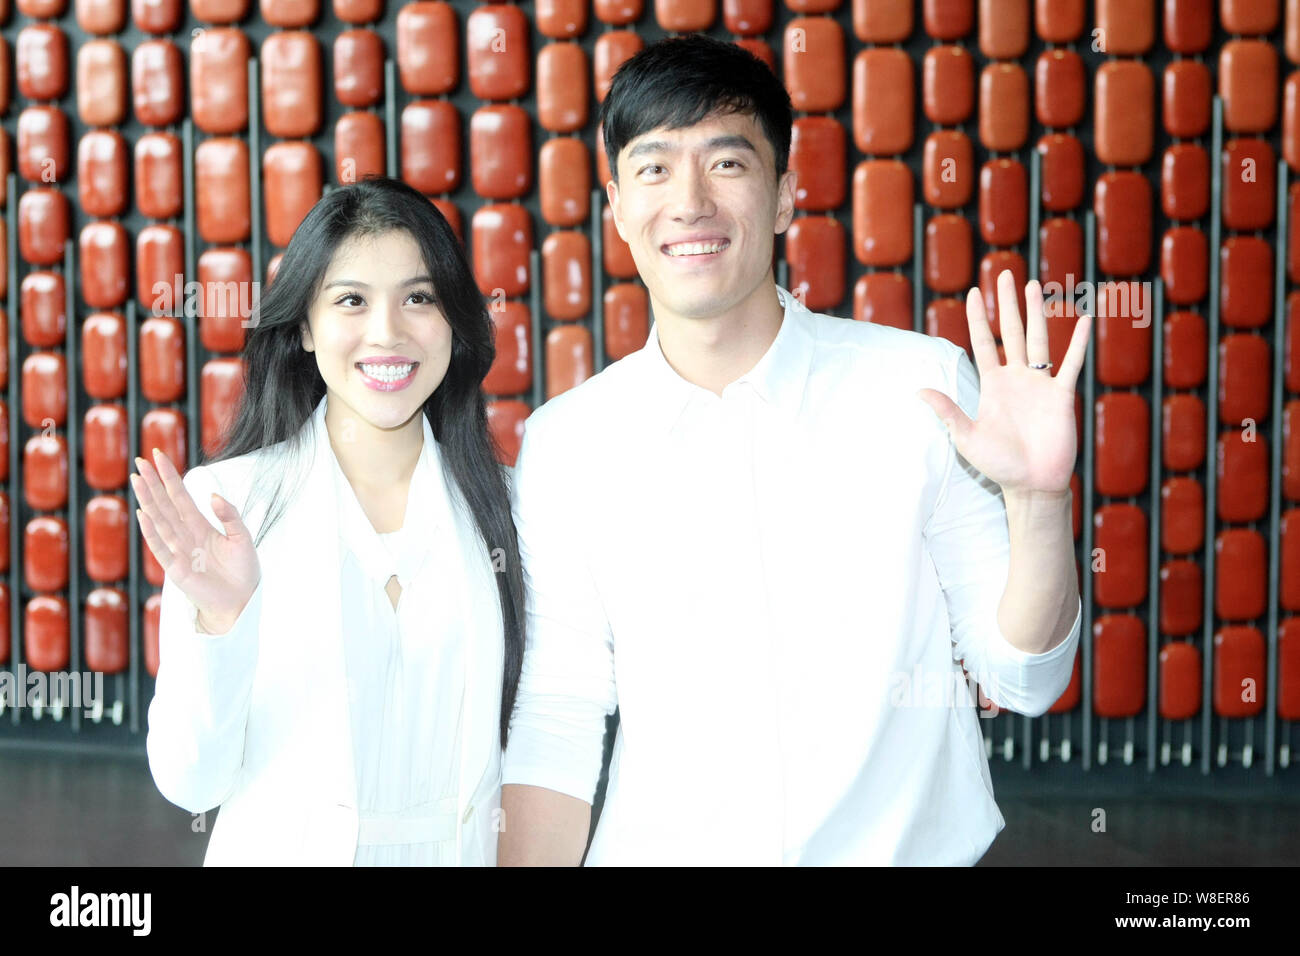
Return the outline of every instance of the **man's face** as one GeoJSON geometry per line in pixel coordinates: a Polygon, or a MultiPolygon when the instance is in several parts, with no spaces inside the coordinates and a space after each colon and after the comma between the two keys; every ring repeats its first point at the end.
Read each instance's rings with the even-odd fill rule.
{"type": "Polygon", "coordinates": [[[618,183],[607,183],[607,191],[616,228],[628,247],[655,304],[683,317],[706,318],[725,313],[745,300],[767,276],[772,263],[774,236],[787,230],[793,215],[795,174],[789,170],[777,184],[774,152],[755,116],[733,113],[711,116],[693,126],[675,130],[659,128],[640,135],[624,146],[617,158],[618,183]]]}

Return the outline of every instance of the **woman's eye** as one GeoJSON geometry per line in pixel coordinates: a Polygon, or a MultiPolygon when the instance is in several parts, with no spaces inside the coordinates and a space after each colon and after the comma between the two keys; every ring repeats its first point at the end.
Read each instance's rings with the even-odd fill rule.
{"type": "Polygon", "coordinates": [[[354,307],[349,300],[356,300],[358,305],[361,301],[361,297],[355,294],[349,294],[337,299],[335,304],[346,307],[354,307]]]}
{"type": "Polygon", "coordinates": [[[417,304],[432,304],[434,300],[432,294],[427,292],[415,292],[411,294],[411,298],[417,300],[417,304]]]}

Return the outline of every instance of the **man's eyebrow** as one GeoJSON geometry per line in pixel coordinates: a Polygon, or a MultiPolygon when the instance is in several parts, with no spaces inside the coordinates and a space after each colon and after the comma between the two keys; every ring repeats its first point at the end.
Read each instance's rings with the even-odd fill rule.
{"type": "MultiPolygon", "coordinates": [[[[328,282],[325,288],[329,288],[335,286],[351,286],[369,289],[369,284],[357,280],[341,279],[328,282]]],[[[423,283],[432,283],[432,277],[425,275],[405,279],[400,285],[406,286],[423,283]]]]}
{"type": "MultiPolygon", "coordinates": [[[[727,134],[710,138],[702,144],[702,148],[707,151],[719,149],[734,149],[745,150],[755,155],[759,152],[752,143],[744,136],[737,134],[727,134]]],[[[657,153],[676,153],[679,148],[665,141],[643,141],[631,148],[626,157],[631,160],[643,155],[657,153]]]]}

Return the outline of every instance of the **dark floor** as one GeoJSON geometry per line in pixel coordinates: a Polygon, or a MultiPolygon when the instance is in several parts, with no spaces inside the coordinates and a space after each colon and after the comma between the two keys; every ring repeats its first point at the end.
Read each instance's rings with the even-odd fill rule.
{"type": "MultiPolygon", "coordinates": [[[[1011,775],[999,786],[999,775],[1008,772],[994,765],[995,791],[1007,825],[980,865],[1294,865],[1300,862],[1300,802],[1291,788],[1272,785],[1226,795],[1158,797],[1127,792],[1083,797],[1057,786],[1054,793],[1032,793],[1036,783],[1011,775]],[[1105,832],[1093,832],[1099,809],[1105,813],[1105,832]]],[[[107,755],[45,750],[0,748],[0,865],[196,865],[202,862],[209,833],[194,831],[202,821],[165,801],[155,788],[143,755],[107,755]]]]}

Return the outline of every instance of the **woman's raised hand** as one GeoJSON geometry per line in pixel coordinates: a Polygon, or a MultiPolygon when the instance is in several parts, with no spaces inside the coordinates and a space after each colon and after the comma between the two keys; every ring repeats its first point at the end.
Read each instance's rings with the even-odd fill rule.
{"type": "Polygon", "coordinates": [[[199,510],[173,464],[162,451],[154,449],[155,466],[141,458],[134,459],[139,473],[129,476],[140,506],[136,514],[146,541],[164,571],[199,611],[197,620],[200,630],[217,635],[229,631],[253,594],[260,578],[260,567],[252,539],[236,508],[219,495],[212,494],[212,510],[226,531],[220,533],[199,510]]]}

